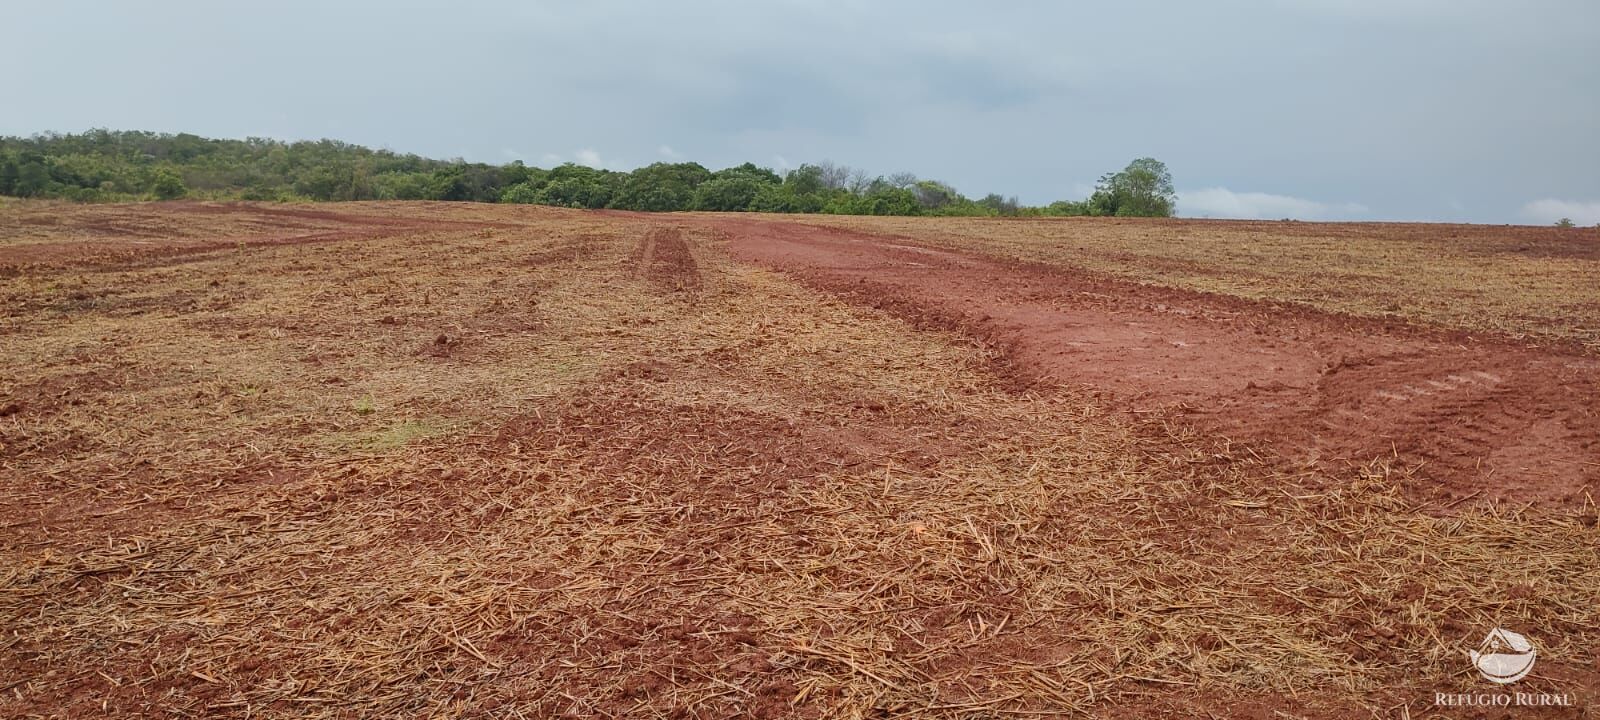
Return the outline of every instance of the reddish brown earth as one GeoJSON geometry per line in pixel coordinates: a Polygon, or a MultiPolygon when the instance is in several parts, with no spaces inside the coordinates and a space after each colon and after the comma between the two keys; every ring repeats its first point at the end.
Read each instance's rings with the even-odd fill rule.
{"type": "Polygon", "coordinates": [[[1499,500],[1513,503],[1580,504],[1592,494],[1600,475],[1600,360],[1575,348],[1528,345],[1126,281],[1058,267],[1045,267],[926,247],[907,237],[882,237],[800,224],[717,220],[735,257],[790,273],[819,288],[932,325],[965,331],[1000,347],[1015,371],[1032,382],[1056,382],[1102,390],[1131,412],[1174,414],[1221,438],[1273,452],[1293,466],[1336,470],[1388,459],[1412,471],[1410,492],[1442,510],[1468,501],[1499,500]]]}
{"type": "Polygon", "coordinates": [[[74,238],[67,240],[0,245],[0,277],[14,276],[31,268],[66,266],[109,266],[232,248],[320,243],[383,238],[400,232],[515,227],[510,223],[443,219],[439,218],[335,211],[291,206],[279,207],[233,203],[168,202],[143,204],[129,218],[68,220],[42,212],[16,221],[22,226],[54,231],[69,226],[74,238]],[[194,233],[190,216],[217,216],[224,224],[222,233],[194,233]]]}
{"type": "Polygon", "coordinates": [[[699,289],[701,281],[696,264],[679,228],[671,227],[656,227],[647,232],[631,256],[634,272],[644,276],[660,289],[675,292],[693,292],[699,289]]]}
{"type": "MultiPolygon", "coordinates": [[[[1599,687],[1593,507],[1571,512],[1596,481],[1597,356],[1575,349],[1531,345],[1161,287],[774,218],[672,216],[422,203],[307,207],[174,204],[24,214],[77,240],[0,247],[0,280],[6,280],[0,358],[0,595],[0,717],[1250,717],[1434,717],[1433,691],[1486,689],[1461,658],[1488,626],[1528,629],[1542,643],[1538,674],[1518,688],[1575,693],[1580,705],[1534,716],[1587,717],[1599,687]],[[1351,477],[1374,458],[1391,466],[1371,484],[1351,477]],[[1491,501],[1540,504],[1524,513],[1477,505],[1491,501]],[[750,268],[783,271],[823,294],[750,268]]],[[[1499,709],[1461,716],[1526,717],[1499,709]]]]}

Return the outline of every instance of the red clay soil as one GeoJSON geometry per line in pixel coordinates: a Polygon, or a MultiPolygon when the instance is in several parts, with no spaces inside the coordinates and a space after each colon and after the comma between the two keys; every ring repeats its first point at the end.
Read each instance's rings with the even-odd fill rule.
{"type": "Polygon", "coordinates": [[[701,282],[697,264],[679,228],[673,227],[657,227],[647,233],[631,255],[634,271],[648,278],[660,291],[692,293],[699,290],[701,282]]]}
{"type": "Polygon", "coordinates": [[[1600,359],[1577,350],[1519,345],[1506,341],[1330,314],[1304,308],[1146,285],[1065,268],[1032,265],[920,246],[913,240],[797,224],[716,219],[734,257],[794,275],[813,286],[930,326],[963,331],[997,347],[1010,370],[1027,382],[1075,385],[1106,393],[1110,400],[1136,413],[1178,417],[1221,440],[1243,442],[1297,467],[1338,473],[1382,459],[1412,472],[1408,492],[1438,509],[1492,500],[1547,505],[1581,505],[1600,482],[1600,359]]]}

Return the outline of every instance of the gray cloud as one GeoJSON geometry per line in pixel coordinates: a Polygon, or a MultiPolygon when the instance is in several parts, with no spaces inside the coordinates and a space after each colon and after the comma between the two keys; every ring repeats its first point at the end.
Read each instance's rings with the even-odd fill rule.
{"type": "Polygon", "coordinates": [[[1526,204],[1522,209],[1522,217],[1541,224],[1551,224],[1563,219],[1568,219],[1579,225],[1593,225],[1600,224],[1600,200],[1587,202],[1579,202],[1554,199],[1541,199],[1526,204]]]}
{"type": "Polygon", "coordinates": [[[1178,211],[1182,216],[1251,219],[1272,219],[1287,218],[1305,220],[1333,220],[1359,218],[1369,213],[1370,209],[1360,203],[1328,203],[1302,198],[1258,192],[1237,192],[1224,188],[1210,188],[1199,190],[1179,192],[1178,211]]]}
{"type": "Polygon", "coordinates": [[[1504,221],[1526,218],[1522,206],[1542,198],[1600,198],[1600,144],[1591,138],[1600,109],[1600,51],[1591,38],[1600,10],[1592,0],[1218,0],[1206,3],[1146,0],[1088,5],[1024,2],[980,6],[948,0],[821,3],[786,0],[752,3],[729,0],[568,2],[493,0],[461,6],[359,0],[330,4],[296,0],[250,6],[187,0],[142,4],[66,0],[9,7],[0,60],[27,70],[10,76],[0,132],[19,133],[107,126],[232,136],[329,137],[431,155],[503,162],[510,151],[534,160],[588,150],[618,168],[660,160],[662,146],[707,165],[830,159],[883,172],[905,170],[951,182],[967,193],[1002,192],[1033,203],[1078,196],[1077,187],[1144,154],[1164,159],[1184,188],[1248,188],[1269,196],[1323,199],[1343,217],[1504,221]]]}

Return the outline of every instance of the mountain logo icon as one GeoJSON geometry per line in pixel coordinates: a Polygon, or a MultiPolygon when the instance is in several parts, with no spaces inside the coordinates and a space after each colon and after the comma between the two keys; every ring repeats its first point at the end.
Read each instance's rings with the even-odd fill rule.
{"type": "Polygon", "coordinates": [[[1485,679],[1498,684],[1508,684],[1516,682],[1527,676],[1533,668],[1537,653],[1531,642],[1523,635],[1501,628],[1494,628],[1483,641],[1478,650],[1468,652],[1469,656],[1476,668],[1485,679]]]}

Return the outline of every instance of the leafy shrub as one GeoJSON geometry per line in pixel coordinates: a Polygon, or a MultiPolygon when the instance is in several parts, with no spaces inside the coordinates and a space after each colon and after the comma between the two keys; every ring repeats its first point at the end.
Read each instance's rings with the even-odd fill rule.
{"type": "Polygon", "coordinates": [[[180,198],[186,195],[188,191],[182,179],[174,172],[165,168],[156,171],[151,187],[152,194],[159,199],[168,200],[180,198]]]}

